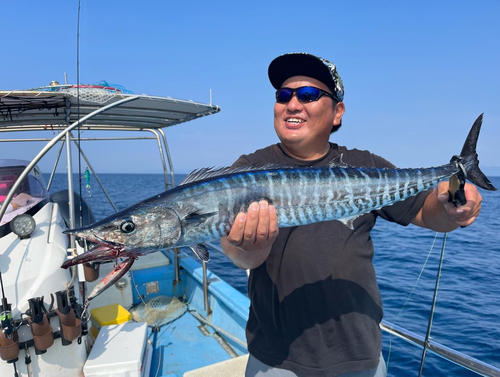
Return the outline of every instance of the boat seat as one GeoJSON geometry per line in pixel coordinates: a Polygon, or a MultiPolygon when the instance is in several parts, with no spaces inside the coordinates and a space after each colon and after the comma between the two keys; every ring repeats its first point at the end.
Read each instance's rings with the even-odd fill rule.
{"type": "MultiPolygon", "coordinates": [[[[62,190],[55,193],[50,196],[51,201],[57,203],[59,206],[61,214],[62,215],[67,226],[69,227],[70,220],[69,211],[69,199],[68,190],[62,190]]],[[[88,205],[84,199],[82,199],[82,216],[83,226],[91,224],[95,222],[95,218],[88,205]]],[[[77,221],[79,221],[80,196],[74,191],[74,209],[76,216],[77,221]]]]}
{"type": "Polygon", "coordinates": [[[246,366],[248,359],[248,354],[247,354],[214,364],[186,372],[183,376],[186,377],[244,377],[245,373],[246,366]]]}

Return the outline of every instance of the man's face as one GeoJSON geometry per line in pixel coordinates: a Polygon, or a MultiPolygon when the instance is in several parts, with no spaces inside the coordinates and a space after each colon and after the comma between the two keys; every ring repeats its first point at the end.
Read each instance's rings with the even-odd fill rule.
{"type": "MultiPolygon", "coordinates": [[[[313,159],[312,153],[326,153],[325,147],[328,143],[329,136],[333,125],[338,125],[343,114],[343,105],[340,114],[338,109],[333,107],[333,100],[327,96],[322,96],[318,101],[308,102],[299,102],[295,94],[288,103],[275,103],[274,108],[274,122],[275,130],[280,140],[284,146],[295,150],[299,150],[303,151],[313,159]]],[[[324,84],[316,79],[304,76],[294,76],[285,81],[281,86],[294,89],[305,86],[313,86],[324,90],[331,93],[331,90],[324,84]]]]}

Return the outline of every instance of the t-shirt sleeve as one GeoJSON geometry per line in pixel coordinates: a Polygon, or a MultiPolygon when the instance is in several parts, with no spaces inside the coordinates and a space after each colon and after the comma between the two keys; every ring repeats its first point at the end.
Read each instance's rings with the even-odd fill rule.
{"type": "Polygon", "coordinates": [[[247,155],[242,155],[230,166],[233,168],[235,168],[243,166],[251,164],[250,163],[250,162],[247,155]]]}
{"type": "Polygon", "coordinates": [[[427,197],[433,190],[429,190],[418,194],[416,196],[410,197],[405,200],[383,208],[377,211],[377,215],[386,220],[397,223],[401,225],[406,226],[410,224],[422,207],[427,197]]]}

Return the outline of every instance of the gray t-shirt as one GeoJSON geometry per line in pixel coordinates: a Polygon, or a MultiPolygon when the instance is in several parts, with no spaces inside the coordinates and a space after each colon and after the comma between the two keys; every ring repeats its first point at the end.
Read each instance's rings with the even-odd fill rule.
{"type": "MultiPolygon", "coordinates": [[[[334,376],[351,371],[373,370],[378,364],[381,350],[381,335],[379,324],[383,316],[382,303],[372,262],[374,253],[370,233],[378,216],[405,226],[411,222],[422,206],[428,191],[406,200],[359,217],[354,222],[354,231],[338,221],[331,221],[290,228],[281,228],[267,260],[259,267],[251,271],[248,284],[248,294],[251,302],[246,332],[249,352],[260,361],[268,365],[290,370],[301,376],[334,376]]],[[[351,150],[332,143],[328,153],[317,161],[300,161],[289,156],[276,144],[239,158],[232,166],[274,163],[289,166],[324,166],[334,158],[342,154],[342,161],[351,166],[385,168],[394,166],[387,161],[367,151],[351,150]]]]}

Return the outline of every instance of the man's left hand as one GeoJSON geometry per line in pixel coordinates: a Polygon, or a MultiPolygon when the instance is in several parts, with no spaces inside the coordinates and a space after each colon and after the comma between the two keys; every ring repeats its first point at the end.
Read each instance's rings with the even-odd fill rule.
{"type": "Polygon", "coordinates": [[[438,201],[442,203],[447,214],[450,220],[456,224],[463,227],[472,224],[480,213],[482,197],[476,186],[466,183],[464,187],[466,202],[464,205],[456,207],[449,201],[449,181],[439,183],[435,191],[438,201]]]}

